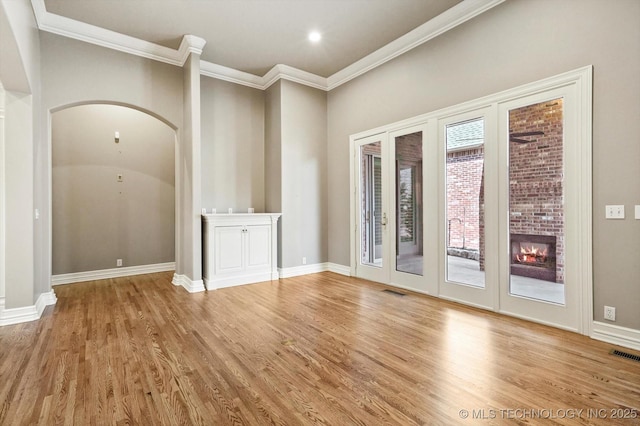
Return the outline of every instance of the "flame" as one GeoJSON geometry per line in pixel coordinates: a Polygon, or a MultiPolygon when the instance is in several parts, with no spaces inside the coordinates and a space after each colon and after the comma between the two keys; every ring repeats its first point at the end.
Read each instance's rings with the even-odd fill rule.
{"type": "Polygon", "coordinates": [[[537,247],[532,246],[528,247],[520,247],[520,253],[515,256],[517,261],[521,263],[544,263],[546,260],[548,254],[547,249],[541,249],[537,247]]]}

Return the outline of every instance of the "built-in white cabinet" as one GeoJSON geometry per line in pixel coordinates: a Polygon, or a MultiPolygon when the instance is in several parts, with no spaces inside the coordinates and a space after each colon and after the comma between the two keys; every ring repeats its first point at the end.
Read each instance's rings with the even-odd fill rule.
{"type": "Polygon", "coordinates": [[[281,213],[257,213],[255,214],[208,214],[202,215],[203,225],[203,256],[204,260],[203,269],[204,282],[207,289],[211,290],[231,286],[279,279],[277,267],[277,222],[281,213]]]}

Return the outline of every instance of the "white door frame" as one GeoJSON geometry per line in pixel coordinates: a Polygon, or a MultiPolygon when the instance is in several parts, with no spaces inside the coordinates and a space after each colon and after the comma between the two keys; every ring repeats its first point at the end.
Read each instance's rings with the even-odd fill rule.
{"type": "Polygon", "coordinates": [[[352,244],[351,257],[351,275],[379,282],[389,282],[390,257],[388,248],[389,226],[382,225],[382,261],[379,266],[369,265],[361,263],[362,253],[360,219],[362,215],[361,195],[362,191],[361,183],[362,169],[361,152],[360,148],[365,145],[379,142],[381,147],[382,185],[382,211],[388,223],[389,206],[388,185],[385,181],[385,177],[388,173],[384,158],[387,158],[388,143],[387,132],[370,134],[361,138],[352,138],[350,142],[350,165],[351,169],[350,178],[350,183],[352,190],[350,207],[352,244]]]}
{"type": "Polygon", "coordinates": [[[399,249],[396,245],[397,216],[396,207],[396,177],[397,173],[396,144],[396,138],[405,135],[422,132],[422,177],[423,199],[429,199],[426,195],[425,182],[426,184],[424,161],[426,140],[428,136],[428,130],[426,124],[421,124],[389,132],[388,140],[389,146],[388,164],[387,168],[388,172],[389,200],[389,224],[388,228],[389,242],[390,279],[389,283],[396,286],[404,288],[417,288],[424,292],[428,292],[429,289],[425,287],[423,278],[428,267],[424,254],[425,242],[425,238],[428,234],[425,230],[425,204],[423,201],[423,211],[422,216],[423,230],[420,238],[423,245],[423,275],[417,275],[398,271],[396,262],[399,249]]]}
{"type": "Polygon", "coordinates": [[[583,294],[582,277],[583,269],[592,267],[590,262],[583,265],[583,252],[586,248],[581,240],[584,236],[585,219],[591,212],[591,193],[590,186],[591,178],[583,179],[584,170],[591,168],[590,164],[585,164],[583,159],[590,156],[590,147],[581,136],[580,128],[580,95],[575,84],[569,83],[507,101],[498,104],[499,147],[500,151],[499,203],[501,215],[499,233],[501,242],[499,258],[501,263],[500,276],[500,312],[522,318],[581,333],[586,324],[582,316],[583,294]],[[564,99],[563,106],[563,196],[565,277],[564,281],[565,303],[561,305],[510,294],[510,264],[509,169],[509,110],[536,104],[560,98],[564,99]]]}
{"type": "MultiPolygon", "coordinates": [[[[504,106],[519,99],[558,89],[569,91],[575,109],[565,121],[575,131],[572,155],[568,179],[576,187],[566,190],[573,192],[574,199],[571,204],[573,244],[572,267],[567,273],[575,283],[575,313],[572,324],[568,325],[534,317],[502,305],[505,299],[497,285],[493,295],[493,309],[508,315],[518,316],[529,320],[567,329],[588,335],[592,335],[593,325],[592,203],[592,65],[484,97],[356,134],[351,136],[351,212],[351,275],[362,276],[356,271],[358,243],[356,217],[358,197],[356,183],[358,169],[354,167],[355,141],[375,135],[387,135],[391,132],[425,124],[427,129],[423,143],[437,137],[437,121],[446,117],[488,107],[498,111],[500,104],[504,106]]],[[[443,276],[443,271],[434,271],[428,260],[422,284],[418,286],[402,286],[418,292],[434,294],[439,292],[440,280],[443,276]],[[434,274],[438,275],[434,284],[434,274]]],[[[425,220],[424,224],[425,240],[425,257],[435,255],[442,266],[443,251],[427,247],[427,233],[433,232],[432,224],[436,223],[441,234],[444,228],[442,221],[433,220],[434,211],[425,205],[425,220]]],[[[424,187],[424,196],[428,197],[441,189],[435,185],[442,174],[442,170],[436,175],[426,164],[423,171],[424,187]]],[[[500,252],[498,259],[499,282],[505,282],[505,276],[508,272],[505,254],[500,252]]],[[[426,143],[422,154],[426,158],[435,151],[438,156],[436,144],[426,143]]],[[[507,230],[500,230],[494,238],[499,238],[499,247],[507,247],[506,236],[507,230]]],[[[485,144],[485,158],[499,155],[497,144],[494,152],[485,144]]],[[[503,215],[507,214],[504,203],[504,187],[499,205],[503,215]]],[[[496,171],[493,185],[500,190],[496,171]]],[[[495,121],[496,133],[500,128],[499,120],[495,121]]],[[[490,185],[485,174],[485,189],[490,185]]],[[[462,303],[473,304],[469,301],[457,300],[462,303]]],[[[438,244],[442,239],[442,234],[438,239],[438,244]]],[[[509,137],[502,134],[501,138],[509,137]]],[[[432,199],[442,200],[438,197],[432,199]]]]}

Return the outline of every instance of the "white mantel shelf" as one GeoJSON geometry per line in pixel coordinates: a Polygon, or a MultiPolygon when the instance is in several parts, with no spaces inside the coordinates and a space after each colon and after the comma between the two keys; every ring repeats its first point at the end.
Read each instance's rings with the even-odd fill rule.
{"type": "Polygon", "coordinates": [[[202,214],[204,242],[203,251],[204,257],[203,272],[205,285],[208,290],[212,290],[232,286],[279,279],[277,264],[277,222],[282,213],[214,213],[216,214],[202,214]]]}

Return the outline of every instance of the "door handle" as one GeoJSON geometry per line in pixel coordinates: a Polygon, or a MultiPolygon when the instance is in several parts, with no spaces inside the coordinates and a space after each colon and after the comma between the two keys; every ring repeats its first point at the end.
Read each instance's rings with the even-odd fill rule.
{"type": "Polygon", "coordinates": [[[387,218],[386,213],[383,213],[383,216],[381,220],[381,223],[385,228],[387,224],[387,218]]]}

